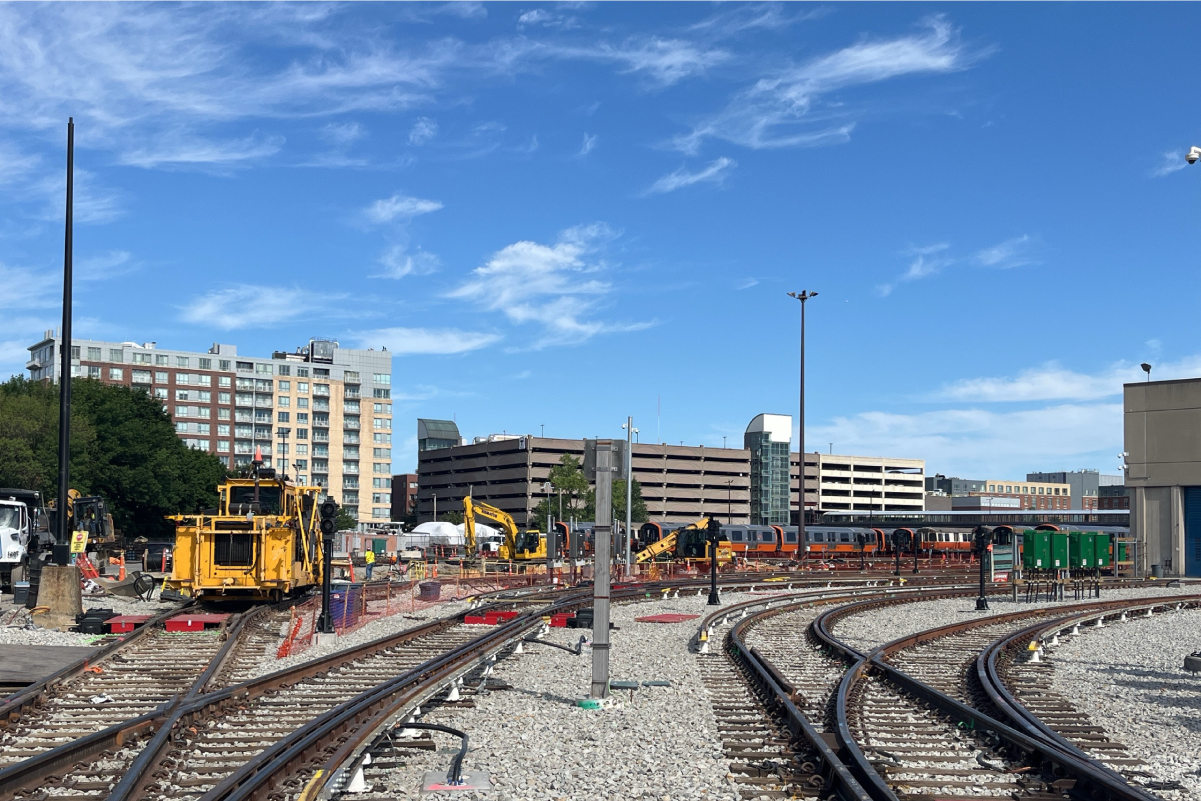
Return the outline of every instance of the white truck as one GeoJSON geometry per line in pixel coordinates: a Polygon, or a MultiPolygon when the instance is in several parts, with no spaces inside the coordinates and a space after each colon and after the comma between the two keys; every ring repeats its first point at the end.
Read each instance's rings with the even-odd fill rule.
{"type": "Polygon", "coordinates": [[[40,493],[30,490],[0,488],[0,588],[10,592],[14,582],[24,580],[26,576],[31,542],[35,551],[53,540],[45,529],[45,521],[42,512],[40,493]]]}

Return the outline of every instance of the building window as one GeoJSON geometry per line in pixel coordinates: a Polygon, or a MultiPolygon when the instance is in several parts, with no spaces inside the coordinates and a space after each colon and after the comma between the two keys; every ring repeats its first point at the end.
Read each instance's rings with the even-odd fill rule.
{"type": "Polygon", "coordinates": [[[373,473],[382,474],[390,474],[390,463],[373,463],[373,473]]]}
{"type": "Polygon", "coordinates": [[[110,368],[108,372],[109,380],[115,381],[119,381],[123,380],[123,368],[110,368]]]}
{"type": "Polygon", "coordinates": [[[222,420],[230,420],[230,410],[227,408],[219,408],[217,411],[217,419],[222,420]]]}
{"type": "Polygon", "coordinates": [[[297,391],[300,393],[308,393],[309,389],[309,382],[298,381],[297,391]]]}
{"type": "Polygon", "coordinates": [[[309,445],[302,443],[298,443],[296,446],[296,451],[297,455],[307,455],[309,451],[308,450],[309,445]]]}
{"type": "Polygon", "coordinates": [[[231,388],[231,376],[218,376],[218,386],[221,388],[231,388]]]}
{"type": "Polygon", "coordinates": [[[190,366],[190,358],[186,356],[176,356],[176,366],[186,368],[190,366]]]}
{"type": "Polygon", "coordinates": [[[169,391],[165,388],[154,388],[154,398],[165,401],[169,400],[169,391]]]}
{"type": "Polygon", "coordinates": [[[122,363],[123,361],[123,349],[109,349],[109,362],[122,363]]]}
{"type": "Polygon", "coordinates": [[[169,357],[163,354],[159,354],[155,356],[155,366],[167,366],[169,363],[169,357]]]}
{"type": "Polygon", "coordinates": [[[325,368],[313,368],[313,377],[323,377],[328,378],[330,374],[329,369],[325,368]]]}
{"type": "Polygon", "coordinates": [[[180,401],[185,401],[189,400],[189,390],[179,390],[177,389],[175,393],[175,400],[180,401]]]}
{"type": "Polygon", "coordinates": [[[281,456],[288,455],[289,451],[288,443],[278,443],[276,450],[277,455],[281,456]]]}
{"type": "Polygon", "coordinates": [[[390,384],[390,374],[373,374],[373,382],[376,384],[382,384],[386,385],[390,384]]]}
{"type": "Polygon", "coordinates": [[[150,353],[135,352],[133,355],[133,364],[144,364],[148,365],[151,364],[150,353]]]}
{"type": "Polygon", "coordinates": [[[290,413],[286,412],[277,412],[277,422],[286,423],[290,422],[290,413]]]}
{"type": "Polygon", "coordinates": [[[218,436],[226,436],[226,437],[230,435],[230,426],[227,424],[219,424],[217,427],[218,436]]]}
{"type": "Polygon", "coordinates": [[[374,403],[374,411],[377,413],[391,414],[391,403],[374,403]]]}
{"type": "MultiPolygon", "coordinates": [[[[278,383],[278,387],[281,392],[285,392],[290,391],[290,380],[280,380],[278,383]]],[[[282,372],[282,371],[287,368],[281,367],[281,374],[287,374],[282,372]]]]}
{"type": "Polygon", "coordinates": [[[151,371],[147,370],[138,370],[136,369],[131,371],[131,379],[133,383],[146,384],[151,384],[151,371]]]}
{"type": "Polygon", "coordinates": [[[263,375],[272,375],[272,365],[268,363],[266,364],[260,363],[255,365],[255,373],[263,375]]]}
{"type": "Polygon", "coordinates": [[[277,400],[278,407],[283,408],[290,408],[290,397],[286,396],[280,396],[277,400]]]}
{"type": "Polygon", "coordinates": [[[228,453],[230,449],[230,443],[225,440],[219,440],[217,443],[217,451],[220,453],[228,453]]]}
{"type": "Polygon", "coordinates": [[[372,510],[372,519],[386,519],[390,517],[390,510],[385,507],[374,507],[372,510]]]}
{"type": "Polygon", "coordinates": [[[301,397],[297,399],[297,408],[309,408],[309,399],[301,397]]]}
{"type": "Polygon", "coordinates": [[[197,391],[198,400],[201,402],[211,402],[211,391],[197,391]]]}
{"type": "Polygon", "coordinates": [[[384,388],[373,388],[373,398],[379,398],[390,399],[390,389],[384,388]]]}
{"type": "Polygon", "coordinates": [[[391,435],[384,433],[375,433],[373,436],[373,442],[381,444],[391,444],[391,435]]]}
{"type": "Polygon", "coordinates": [[[391,504],[391,497],[390,493],[373,493],[372,500],[373,504],[391,504]]]}
{"type": "Polygon", "coordinates": [[[391,455],[390,448],[373,448],[373,458],[385,458],[390,459],[391,455]]]}
{"type": "Polygon", "coordinates": [[[297,439],[308,439],[308,428],[297,428],[297,439]]]}
{"type": "Polygon", "coordinates": [[[218,392],[218,403],[229,404],[231,401],[231,392],[218,392]]]}
{"type": "Polygon", "coordinates": [[[94,379],[99,380],[101,376],[101,368],[97,366],[88,366],[87,371],[87,377],[90,379],[94,379]]]}
{"type": "Polygon", "coordinates": [[[252,362],[237,361],[236,363],[237,371],[242,372],[253,372],[254,366],[252,362]]]}
{"type": "Polygon", "coordinates": [[[101,348],[97,347],[88,347],[88,360],[93,361],[98,361],[102,359],[101,352],[101,348]]]}
{"type": "Polygon", "coordinates": [[[219,360],[219,370],[224,371],[231,371],[231,360],[219,360]]]}
{"type": "Polygon", "coordinates": [[[391,429],[391,421],[387,418],[380,418],[373,418],[373,428],[378,429],[391,429]]]}
{"type": "Polygon", "coordinates": [[[212,370],[212,360],[209,358],[198,358],[198,365],[199,369],[206,370],[212,370]]]}
{"type": "Polygon", "coordinates": [[[298,367],[296,373],[297,377],[309,377],[309,368],[305,367],[298,367]]]}

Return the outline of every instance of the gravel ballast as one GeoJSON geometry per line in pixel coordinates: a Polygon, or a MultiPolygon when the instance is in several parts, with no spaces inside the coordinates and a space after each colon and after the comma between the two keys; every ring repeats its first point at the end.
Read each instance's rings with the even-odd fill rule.
{"type": "Polygon", "coordinates": [[[1112,623],[1101,629],[1084,627],[1078,636],[1065,637],[1047,653],[1054,667],[1052,687],[1130,750],[1130,754],[1148,762],[1147,771],[1163,782],[1180,782],[1180,791],[1157,791],[1161,796],[1182,799],[1201,799],[1201,678],[1183,670],[1184,656],[1201,648],[1201,609],[1157,614],[1151,618],[1135,616],[1125,623],[1112,623]]]}
{"type": "MultiPolygon", "coordinates": [[[[497,664],[494,676],[514,687],[474,697],[475,708],[440,707],[428,713],[422,720],[459,728],[470,734],[472,750],[464,761],[464,771],[489,770],[493,791],[426,794],[425,798],[482,798],[510,801],[576,799],[708,799],[734,801],[739,797],[727,779],[728,765],[694,655],[688,649],[700,620],[671,624],[637,623],[633,618],[663,613],[708,614],[707,595],[688,594],[677,599],[617,605],[612,608],[611,680],[670,680],[671,686],[612,692],[613,708],[584,711],[574,701],[589,694],[592,652],[587,647],[579,657],[538,643],[524,645],[525,653],[507,657],[497,664]]],[[[398,798],[417,798],[424,770],[445,770],[457,741],[445,735],[435,735],[439,753],[404,751],[404,766],[387,774],[388,792],[398,798]]],[[[554,628],[544,639],[570,646],[589,630],[554,628]]],[[[725,593],[723,602],[730,605],[751,596],[725,593]]]]}
{"type": "MultiPolygon", "coordinates": [[[[7,594],[5,603],[0,604],[0,620],[5,621],[6,625],[0,625],[0,644],[86,646],[103,636],[41,628],[26,629],[23,625],[27,617],[22,606],[19,610],[12,602],[12,596],[7,594]]],[[[84,596],[82,605],[85,611],[91,609],[111,609],[118,615],[142,614],[157,615],[180,605],[173,602],[145,601],[114,596],[84,596]]]]}
{"type": "MultiPolygon", "coordinates": [[[[1094,602],[1099,599],[1071,600],[1060,603],[1028,603],[1021,601],[1014,603],[1005,596],[990,596],[988,600],[990,608],[989,612],[976,612],[974,596],[913,602],[892,606],[883,611],[873,610],[844,618],[835,625],[834,634],[842,641],[865,653],[890,641],[930,629],[963,621],[979,615],[994,615],[1050,606],[1069,606],[1094,602]]],[[[1175,588],[1149,584],[1131,589],[1104,589],[1100,601],[1147,597],[1155,597],[1198,593],[1201,589],[1195,585],[1175,588]]]]}

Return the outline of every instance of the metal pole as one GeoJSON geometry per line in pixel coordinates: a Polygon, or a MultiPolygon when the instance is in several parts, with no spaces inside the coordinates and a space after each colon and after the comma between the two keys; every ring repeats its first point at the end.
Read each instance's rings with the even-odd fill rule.
{"type": "Polygon", "coordinates": [[[433,517],[432,519],[435,523],[437,520],[437,497],[436,493],[433,493],[433,517]]]}
{"type": "Polygon", "coordinates": [[[70,542],[68,519],[70,509],[69,489],[70,433],[70,421],[72,394],[71,365],[72,334],[73,246],[73,149],[74,129],[73,118],[69,118],[67,136],[66,202],[65,215],[64,275],[61,343],[59,446],[58,450],[59,470],[57,529],[55,537],[59,544],[70,542]]]}
{"type": "Polygon", "coordinates": [[[806,542],[805,517],[805,454],[804,421],[805,404],[804,400],[805,390],[805,310],[806,302],[810,297],[814,297],[819,293],[803,290],[799,293],[789,291],[788,295],[801,302],[800,334],[800,375],[799,398],[799,434],[798,438],[799,474],[798,543],[802,545],[806,542]]]}
{"type": "Polygon", "coordinates": [[[632,566],[631,544],[632,510],[632,437],[633,433],[632,416],[628,416],[627,423],[626,471],[626,521],[624,559],[627,575],[631,572],[632,566]]]}
{"type": "Polygon", "coordinates": [[[609,647],[610,559],[612,472],[612,440],[598,440],[596,444],[596,516],[594,550],[594,589],[593,650],[591,698],[607,698],[609,689],[609,647]]]}
{"type": "Polygon", "coordinates": [[[322,572],[322,606],[317,628],[320,633],[333,633],[335,630],[333,625],[331,609],[331,586],[332,556],[334,537],[330,536],[323,536],[322,572]]]}
{"type": "Polygon", "coordinates": [[[709,543],[710,573],[710,592],[707,605],[720,605],[721,603],[717,588],[718,546],[720,539],[720,524],[710,517],[707,528],[706,537],[709,543]]]}

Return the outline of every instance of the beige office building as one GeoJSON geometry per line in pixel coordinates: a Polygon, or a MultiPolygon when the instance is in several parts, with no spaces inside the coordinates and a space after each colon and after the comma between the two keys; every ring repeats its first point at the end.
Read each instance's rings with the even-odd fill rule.
{"type": "MultiPolygon", "coordinates": [[[[925,460],[882,457],[811,453],[806,453],[806,508],[809,512],[874,511],[923,511],[925,502],[925,460]]],[[[795,521],[799,473],[799,454],[791,453],[791,507],[795,521]]]]}

